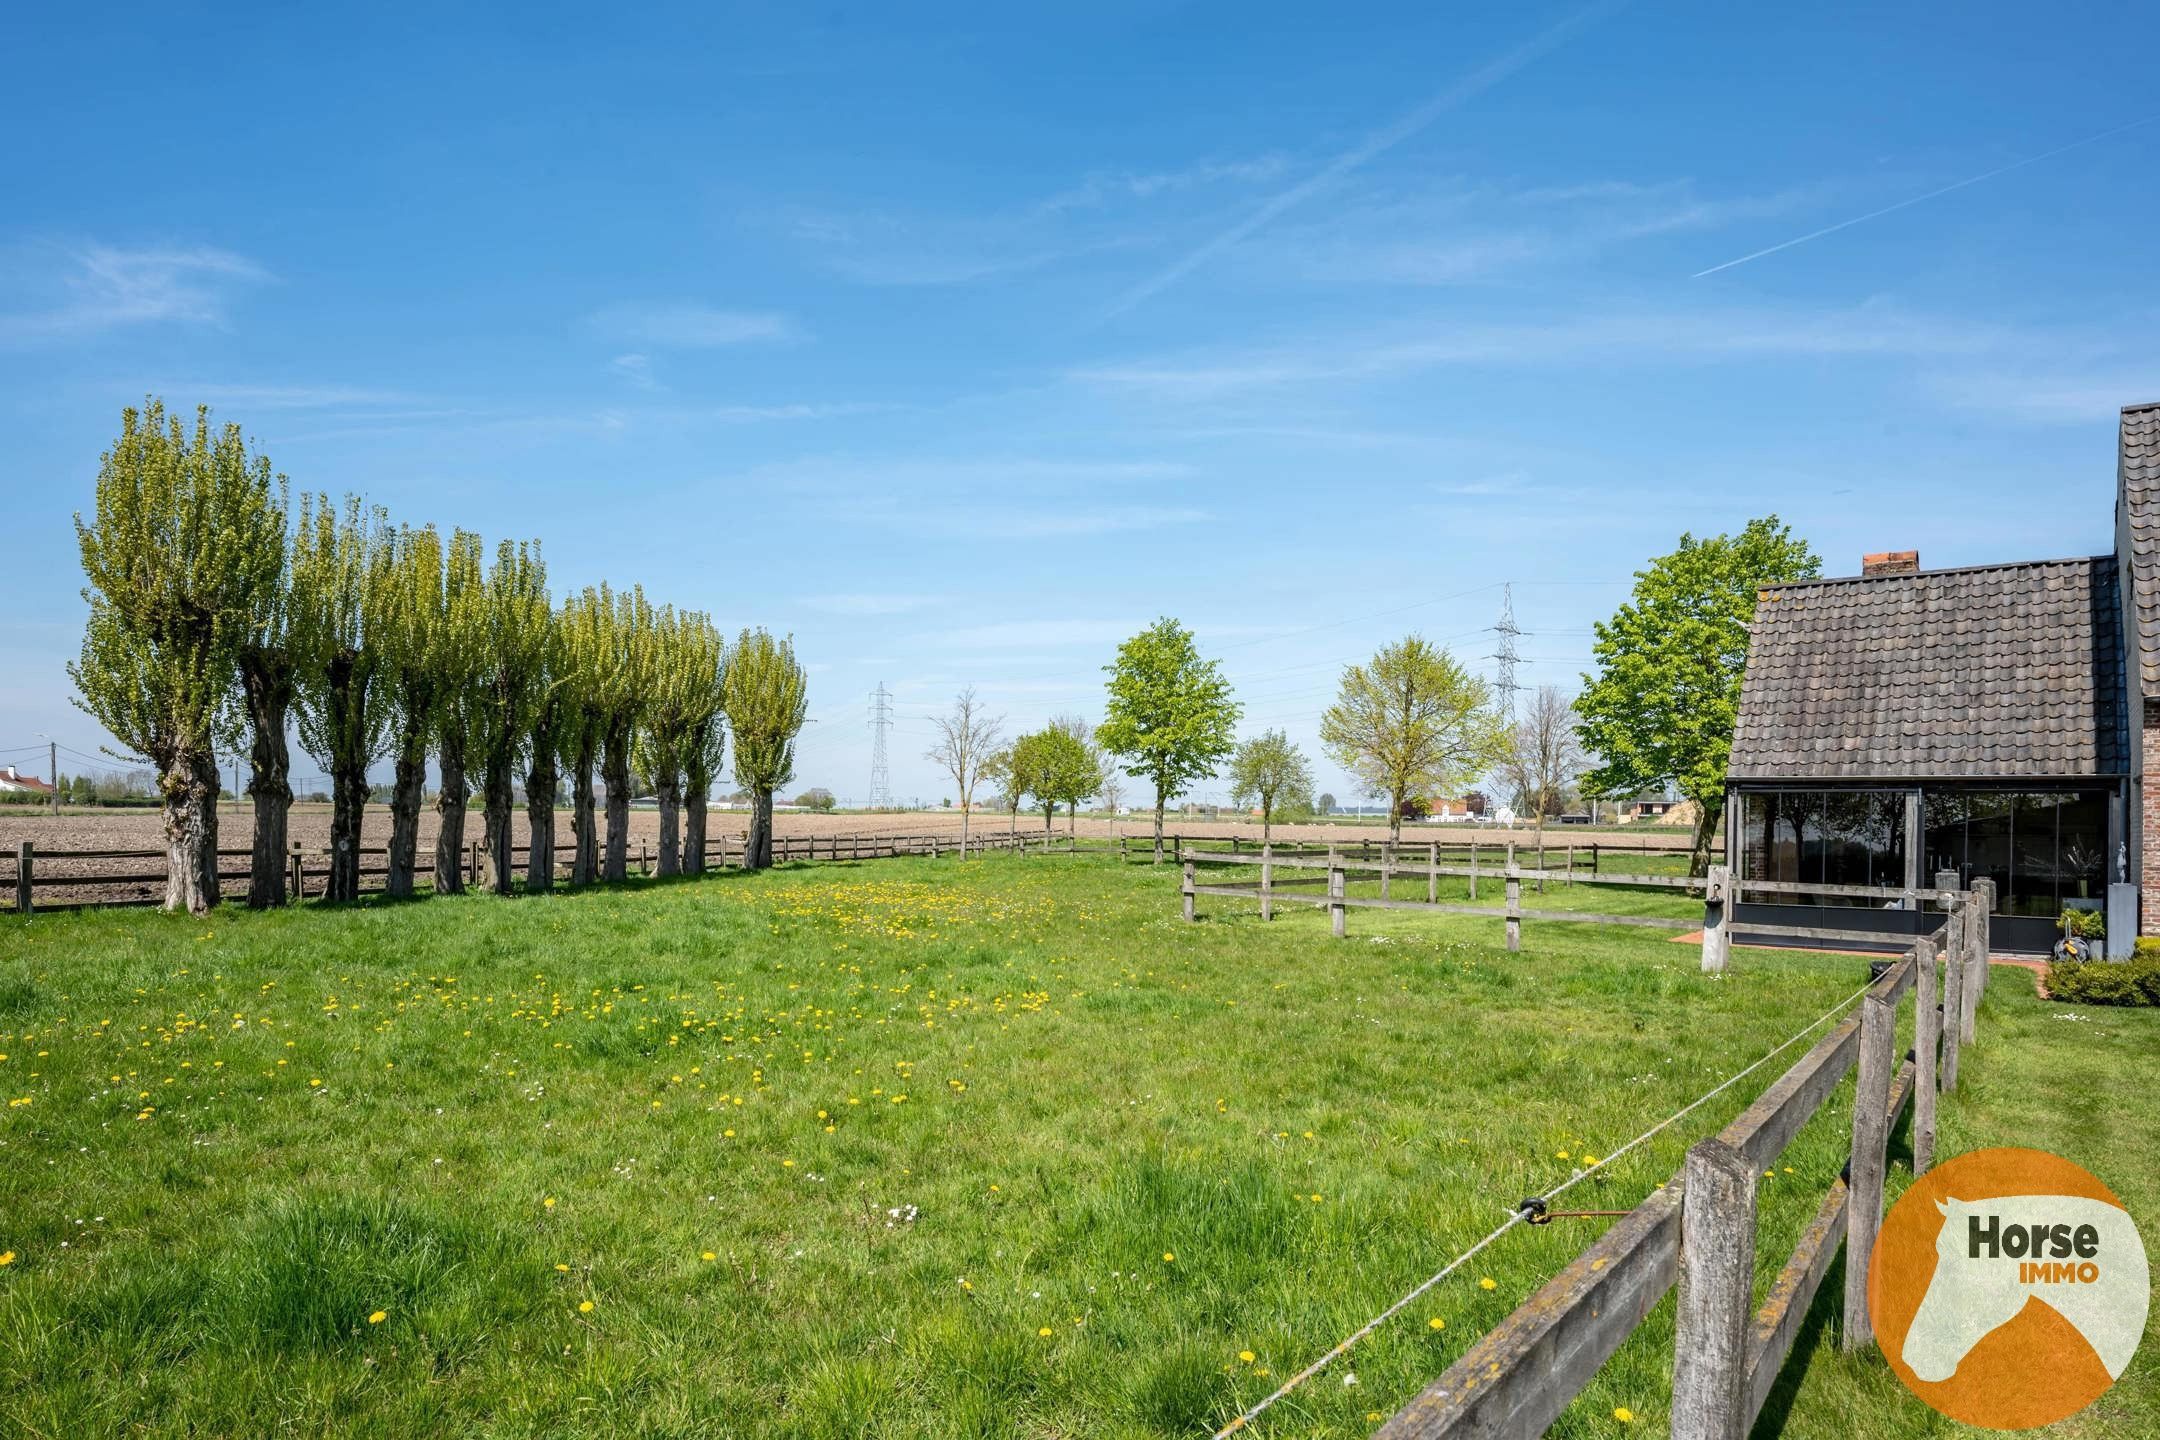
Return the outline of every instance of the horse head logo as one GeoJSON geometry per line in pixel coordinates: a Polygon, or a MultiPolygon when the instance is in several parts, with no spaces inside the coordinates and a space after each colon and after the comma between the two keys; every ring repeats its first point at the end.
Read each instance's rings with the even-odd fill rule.
{"type": "Polygon", "coordinates": [[[1937,1262],[1929,1287],[1905,1335],[1901,1359],[1917,1378],[1933,1383],[1949,1380],[1974,1346],[2036,1299],[2054,1309],[2085,1338],[2111,1377],[2119,1377],[2134,1352],[2143,1329],[2150,1292],[2146,1255],[2131,1218],[2120,1207],[2081,1196],[2018,1195],[1983,1201],[1937,1200],[1943,1223],[1937,1239],[1937,1262]]]}

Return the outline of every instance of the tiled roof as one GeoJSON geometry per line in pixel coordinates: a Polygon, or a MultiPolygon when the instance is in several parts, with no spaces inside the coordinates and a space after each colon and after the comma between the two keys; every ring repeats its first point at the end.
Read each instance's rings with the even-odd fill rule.
{"type": "Polygon", "coordinates": [[[2113,555],[1861,578],[1803,582],[1767,588],[1758,599],[1729,772],[1731,779],[1839,780],[1957,778],[2058,778],[2123,774],[2130,768],[2119,590],[2113,555]]]}
{"type": "Polygon", "coordinates": [[[2119,494],[2128,530],[2143,698],[2160,698],[2160,403],[2126,407],[2121,414],[2119,461],[2119,494]]]}

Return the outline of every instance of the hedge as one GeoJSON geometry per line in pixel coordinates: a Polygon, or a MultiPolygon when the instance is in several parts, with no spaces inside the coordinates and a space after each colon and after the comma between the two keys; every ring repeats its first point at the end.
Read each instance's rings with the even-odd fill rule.
{"type": "Polygon", "coordinates": [[[2097,960],[2075,961],[2059,959],[2051,963],[2047,975],[2047,988],[2053,1000],[2097,1005],[2160,1006],[2160,947],[2140,940],[2133,958],[2121,961],[2097,960]]]}

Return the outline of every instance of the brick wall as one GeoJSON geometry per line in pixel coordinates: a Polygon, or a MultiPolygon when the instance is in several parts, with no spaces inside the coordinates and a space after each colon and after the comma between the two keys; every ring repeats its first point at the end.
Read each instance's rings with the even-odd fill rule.
{"type": "Polygon", "coordinates": [[[2148,700],[2144,706],[2141,766],[2144,783],[2133,791],[2140,796],[2141,813],[2139,817],[2140,855],[2140,933],[2146,935],[2160,934],[2160,704],[2148,700]]]}

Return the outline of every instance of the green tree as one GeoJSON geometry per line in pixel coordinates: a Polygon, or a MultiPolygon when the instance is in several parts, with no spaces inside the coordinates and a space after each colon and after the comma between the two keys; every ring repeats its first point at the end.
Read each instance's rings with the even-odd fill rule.
{"type": "Polygon", "coordinates": [[[391,745],[395,767],[389,802],[391,825],[384,893],[393,898],[408,898],[414,893],[419,851],[419,817],[423,802],[427,757],[441,723],[446,675],[445,652],[451,642],[444,573],[444,550],[439,533],[432,526],[399,528],[394,541],[394,555],[378,642],[385,656],[383,678],[393,710],[391,745]]]}
{"type": "Polygon", "coordinates": [[[251,455],[237,425],[212,434],[207,409],[199,410],[192,434],[154,398],[142,410],[124,409],[120,437],[101,458],[93,520],[75,519],[89,612],[80,659],[68,668],[79,693],[75,701],[118,741],[156,766],[168,860],[165,908],[204,914],[216,901],[216,796],[220,785],[213,749],[251,621],[280,580],[285,516],[266,460],[251,455]]]}
{"type": "Polygon", "coordinates": [[[471,532],[455,530],[445,555],[443,621],[436,648],[439,788],[437,799],[438,827],[434,854],[433,885],[437,895],[462,893],[464,887],[465,824],[471,795],[468,764],[473,732],[480,719],[480,679],[487,641],[484,553],[481,537],[471,532]]]}
{"type": "Polygon", "coordinates": [[[1230,775],[1232,802],[1242,807],[1259,806],[1263,818],[1263,845],[1269,843],[1271,826],[1278,811],[1293,808],[1309,808],[1312,778],[1306,757],[1281,729],[1267,731],[1242,743],[1231,758],[1230,775]]]}
{"type": "Polygon", "coordinates": [[[613,593],[604,585],[588,588],[566,600],[555,626],[559,665],[567,683],[561,689],[555,734],[560,764],[567,769],[571,791],[574,846],[570,877],[572,884],[589,884],[600,876],[600,839],[596,823],[594,789],[601,745],[609,714],[607,700],[610,684],[604,668],[614,659],[612,632],[616,608],[613,593]]]}
{"type": "Polygon", "coordinates": [[[1020,737],[1013,746],[1013,776],[1010,782],[1014,795],[1025,792],[1044,810],[1046,839],[1051,832],[1055,809],[1060,803],[1074,805],[1093,792],[1099,778],[1098,769],[1086,746],[1068,730],[1056,724],[1020,737]]]}
{"type": "Polygon", "coordinates": [[[1337,701],[1321,716],[1320,737],[1337,763],[1358,777],[1371,793],[1389,797],[1390,839],[1399,839],[1405,800],[1413,794],[1453,787],[1497,763],[1506,749],[1502,724],[1490,706],[1488,687],[1445,652],[1414,634],[1377,652],[1370,662],[1345,669],[1337,701]]]}
{"type": "Polygon", "coordinates": [[[602,774],[606,800],[606,832],[602,878],[612,882],[627,879],[627,836],[633,787],[632,762],[649,692],[655,615],[640,586],[614,594],[611,620],[605,630],[606,648],[592,693],[601,710],[602,774]]]}
{"type": "Polygon", "coordinates": [[[1161,863],[1165,804],[1196,780],[1210,776],[1233,749],[1233,732],[1242,709],[1232,698],[1218,662],[1199,658],[1191,631],[1165,617],[1121,645],[1113,665],[1104,667],[1110,676],[1105,719],[1097,734],[1105,749],[1124,760],[1126,773],[1154,787],[1154,860],[1161,863]]]}
{"type": "Polygon", "coordinates": [[[556,811],[561,785],[560,761],[561,731],[575,707],[580,681],[560,611],[550,610],[544,623],[545,642],[538,647],[536,693],[529,706],[529,726],[525,739],[528,834],[526,882],[528,891],[541,892],[553,889],[556,864],[556,811]]]}
{"type": "Polygon", "coordinates": [[[1750,521],[1738,535],[1681,536],[1677,549],[1638,571],[1632,597],[1608,620],[1595,625],[1594,654],[1598,668],[1576,700],[1580,738],[1598,762],[1581,780],[1586,793],[1618,799],[1670,785],[1698,807],[1691,867],[1702,874],[1723,812],[1726,773],[1756,596],[1764,587],[1820,575],[1821,560],[1774,515],[1750,521]]]}
{"type": "MultiPolygon", "coordinates": [[[[299,657],[295,650],[292,626],[288,493],[283,477],[278,477],[274,519],[266,514],[257,542],[267,547],[275,540],[274,579],[258,589],[237,658],[240,695],[250,756],[250,780],[246,791],[253,801],[248,905],[255,909],[283,905],[288,897],[288,822],[291,803],[289,729],[297,690],[299,657]]],[[[265,572],[272,568],[272,557],[266,552],[261,558],[265,572]]],[[[258,470],[267,468],[268,460],[258,457],[253,463],[258,470]]]]}
{"type": "Polygon", "coordinates": [[[385,512],[349,495],[341,506],[326,495],[304,496],[292,552],[293,635],[299,663],[297,691],[298,729],[302,744],[330,779],[332,795],[331,849],[324,898],[339,902],[359,898],[362,826],[369,790],[367,770],[383,749],[393,698],[384,676],[384,631],[394,572],[394,540],[385,512]]]}
{"type": "Polygon", "coordinates": [[[723,708],[734,737],[734,772],[738,783],[751,792],[753,806],[744,861],[746,868],[768,868],[772,863],[772,798],[775,791],[793,778],[795,741],[806,718],[807,676],[796,658],[791,638],[776,641],[765,630],[744,630],[732,650],[723,683],[723,708]]]}
{"type": "Polygon", "coordinates": [[[646,704],[646,743],[643,750],[658,802],[660,826],[657,873],[666,876],[682,873],[681,822],[688,765],[699,749],[699,732],[712,718],[722,671],[723,645],[706,615],[665,607],[657,615],[653,631],[646,704]]]}
{"type": "Polygon", "coordinates": [[[1086,758],[1084,775],[1076,766],[1067,783],[1076,790],[1068,799],[1068,834],[1077,836],[1077,808],[1081,802],[1099,797],[1111,798],[1118,787],[1115,777],[1115,768],[1100,740],[1098,730],[1081,715],[1066,714],[1053,717],[1050,727],[1071,738],[1086,758]]]}
{"type": "Polygon", "coordinates": [[[482,769],[484,879],[497,894],[510,894],[514,887],[512,816],[517,768],[547,689],[546,657],[551,640],[553,613],[538,541],[501,541],[487,574],[483,595],[483,645],[472,737],[482,769]]]}
{"type": "Polygon", "coordinates": [[[686,873],[702,875],[707,867],[708,820],[711,791],[725,754],[726,724],[722,706],[728,653],[716,631],[713,635],[717,666],[710,678],[710,687],[701,719],[690,728],[684,761],[685,787],[684,847],[683,864],[686,873]]]}

